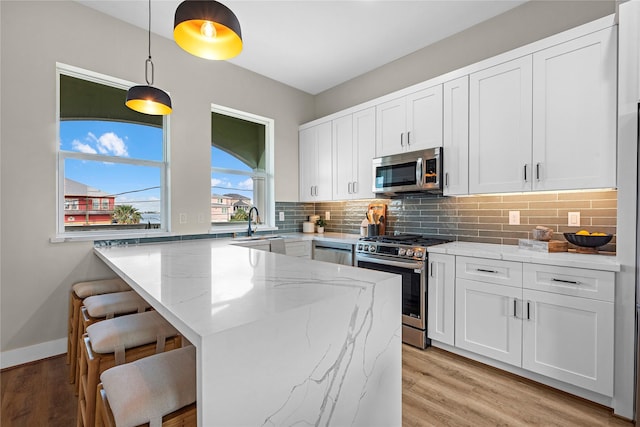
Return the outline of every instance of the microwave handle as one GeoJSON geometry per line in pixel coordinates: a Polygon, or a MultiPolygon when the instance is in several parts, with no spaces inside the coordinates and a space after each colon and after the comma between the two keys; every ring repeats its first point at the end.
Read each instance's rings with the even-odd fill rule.
{"type": "Polygon", "coordinates": [[[424,183],[423,159],[422,157],[417,159],[416,164],[416,173],[415,180],[416,178],[416,182],[421,188],[424,183]]]}

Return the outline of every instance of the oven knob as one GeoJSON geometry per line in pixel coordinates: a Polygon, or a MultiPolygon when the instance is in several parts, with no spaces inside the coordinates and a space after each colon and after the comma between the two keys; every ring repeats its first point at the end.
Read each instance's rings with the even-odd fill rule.
{"type": "Polygon", "coordinates": [[[414,253],[414,256],[419,259],[423,259],[424,257],[424,251],[421,249],[416,249],[414,253]]]}
{"type": "Polygon", "coordinates": [[[413,249],[408,249],[406,250],[406,254],[408,257],[412,257],[414,254],[414,253],[413,249]]]}
{"type": "Polygon", "coordinates": [[[370,245],[369,248],[369,252],[373,253],[376,252],[376,246],[374,245],[370,245]]]}
{"type": "Polygon", "coordinates": [[[406,253],[406,249],[404,248],[399,248],[398,253],[399,256],[404,256],[406,253]]]}
{"type": "Polygon", "coordinates": [[[363,246],[360,242],[357,246],[357,250],[360,251],[363,249],[363,246]]]}

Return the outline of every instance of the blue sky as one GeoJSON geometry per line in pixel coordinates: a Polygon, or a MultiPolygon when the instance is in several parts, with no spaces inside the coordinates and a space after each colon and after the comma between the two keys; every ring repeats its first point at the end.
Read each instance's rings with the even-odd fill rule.
{"type": "MultiPolygon", "coordinates": [[[[146,126],[118,122],[96,121],[60,121],[60,150],[157,161],[162,161],[162,129],[146,126]]],[[[160,174],[158,168],[137,166],[107,162],[67,159],[65,163],[65,177],[93,187],[107,193],[116,195],[116,204],[131,204],[143,212],[158,212],[160,195],[160,174]]],[[[218,194],[235,193],[243,194],[251,198],[252,183],[249,177],[241,175],[216,173],[211,176],[212,193],[218,194]]],[[[240,170],[251,171],[247,166],[232,156],[212,147],[211,156],[217,167],[240,170]]]]}

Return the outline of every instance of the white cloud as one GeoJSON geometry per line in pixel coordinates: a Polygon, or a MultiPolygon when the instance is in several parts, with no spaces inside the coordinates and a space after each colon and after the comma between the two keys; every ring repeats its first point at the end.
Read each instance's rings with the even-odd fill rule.
{"type": "Polygon", "coordinates": [[[253,188],[253,182],[252,178],[247,178],[247,179],[243,181],[238,183],[238,188],[248,190],[252,190],[253,188]]]}
{"type": "MultiPolygon", "coordinates": [[[[109,154],[124,157],[128,157],[128,152],[127,147],[122,138],[118,137],[115,133],[111,132],[107,132],[99,137],[97,140],[97,148],[100,153],[105,154],[109,154]]],[[[96,137],[90,133],[89,136],[96,137]]]]}
{"type": "Polygon", "coordinates": [[[77,140],[73,140],[72,145],[73,149],[80,152],[84,153],[95,154],[97,153],[95,149],[89,145],[81,142],[77,140]]]}
{"type": "Polygon", "coordinates": [[[211,187],[215,187],[220,185],[221,183],[222,185],[222,180],[214,178],[212,178],[211,181],[211,187]]]}

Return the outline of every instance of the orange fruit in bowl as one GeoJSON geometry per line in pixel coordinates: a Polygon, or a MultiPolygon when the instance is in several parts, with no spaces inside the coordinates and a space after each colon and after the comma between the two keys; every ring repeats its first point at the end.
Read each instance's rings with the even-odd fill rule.
{"type": "Polygon", "coordinates": [[[590,235],[590,233],[586,230],[581,230],[575,233],[577,235],[590,235]]]}

